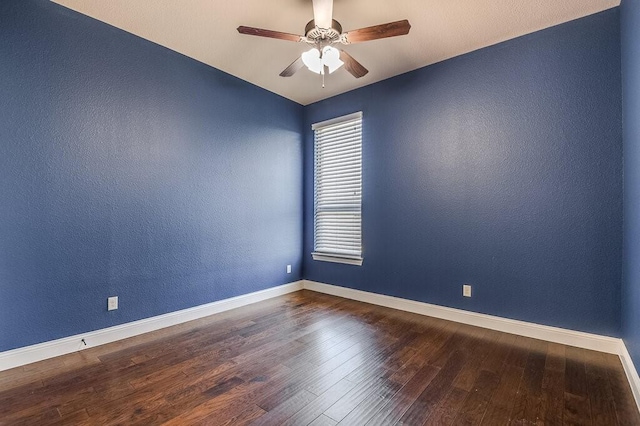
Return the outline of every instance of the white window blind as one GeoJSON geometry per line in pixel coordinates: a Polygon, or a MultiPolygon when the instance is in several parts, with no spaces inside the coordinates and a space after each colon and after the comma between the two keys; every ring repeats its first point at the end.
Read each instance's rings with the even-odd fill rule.
{"type": "Polygon", "coordinates": [[[314,136],[314,246],[313,259],[322,260],[361,265],[362,261],[361,226],[362,172],[362,112],[312,125],[314,136]]]}

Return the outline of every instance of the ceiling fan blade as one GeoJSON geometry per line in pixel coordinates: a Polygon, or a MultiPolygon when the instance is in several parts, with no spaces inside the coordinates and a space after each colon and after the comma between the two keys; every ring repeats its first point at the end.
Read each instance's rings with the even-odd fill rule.
{"type": "Polygon", "coordinates": [[[298,57],[295,61],[291,63],[288,67],[279,74],[282,77],[290,77],[302,68],[304,67],[304,64],[301,57],[298,57]]]}
{"type": "Polygon", "coordinates": [[[325,29],[330,29],[332,26],[333,0],[313,0],[314,20],[317,27],[325,29]]]}
{"type": "Polygon", "coordinates": [[[302,37],[298,35],[287,33],[252,27],[243,26],[239,26],[237,29],[239,33],[243,34],[256,36],[273,38],[283,40],[298,42],[302,40],[302,37]]]}
{"type": "Polygon", "coordinates": [[[340,59],[344,62],[344,66],[346,70],[350,73],[356,78],[360,78],[366,75],[369,71],[362,65],[350,55],[341,49],[340,54],[340,59]]]}
{"type": "Polygon", "coordinates": [[[347,32],[344,35],[348,44],[357,43],[372,40],[403,35],[408,34],[411,26],[408,20],[402,20],[394,22],[373,26],[347,32]]]}

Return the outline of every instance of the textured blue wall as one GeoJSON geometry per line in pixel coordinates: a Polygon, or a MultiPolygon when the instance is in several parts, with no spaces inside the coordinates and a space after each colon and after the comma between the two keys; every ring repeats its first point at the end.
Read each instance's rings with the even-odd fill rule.
{"type": "Polygon", "coordinates": [[[623,313],[623,338],[636,366],[640,371],[640,2],[636,0],[623,0],[621,7],[621,22],[623,99],[624,180],[624,250],[623,313]]]}
{"type": "Polygon", "coordinates": [[[207,66],[45,0],[0,1],[0,351],[165,313],[297,280],[301,277],[302,229],[302,107],[294,103],[207,66]],[[106,312],[106,298],[115,294],[121,299],[119,311],[106,312]],[[293,274],[286,275],[286,264],[293,264],[293,274]]]}
{"type": "MultiPolygon", "coordinates": [[[[195,61],[43,0],[8,0],[0,3],[0,351],[168,312],[300,279],[303,253],[305,278],[476,311],[610,335],[619,335],[622,244],[622,167],[619,21],[616,9],[478,51],[306,107],[302,107],[195,61]],[[364,111],[364,267],[312,262],[312,123],[359,110],[364,111]],[[302,245],[302,121],[305,127],[305,214],[304,251],[302,245]],[[119,295],[121,309],[106,313],[106,297],[119,295]],[[474,285],[474,298],[462,299],[461,283],[474,285]],[[295,265],[293,275],[284,274],[287,263],[295,265]]],[[[640,358],[640,309],[640,268],[631,262],[640,245],[640,199],[640,145],[640,126],[630,118],[625,124],[627,225],[624,336],[637,363],[640,358]]],[[[640,110],[638,43],[639,3],[623,2],[626,117],[637,116],[640,110]]]]}
{"type": "Polygon", "coordinates": [[[305,107],[305,243],[303,276],[307,279],[538,323],[615,336],[620,336],[620,299],[622,263],[622,159],[619,9],[613,9],[430,66],[305,107]],[[362,267],[311,261],[313,222],[313,142],[310,124],[359,110],[363,110],[363,229],[364,263],[362,267]],[[463,283],[473,284],[473,298],[467,299],[461,296],[463,283]]]}

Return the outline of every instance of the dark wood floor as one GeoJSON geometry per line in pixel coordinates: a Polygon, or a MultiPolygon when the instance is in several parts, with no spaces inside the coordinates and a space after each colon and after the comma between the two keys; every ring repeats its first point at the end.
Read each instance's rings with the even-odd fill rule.
{"type": "Polygon", "coordinates": [[[640,425],[640,418],[618,357],[425,317],[302,290],[296,293],[171,328],[0,373],[0,424],[69,425],[141,424],[280,425],[356,425],[420,424],[488,425],[572,424],[589,425],[640,425]]]}

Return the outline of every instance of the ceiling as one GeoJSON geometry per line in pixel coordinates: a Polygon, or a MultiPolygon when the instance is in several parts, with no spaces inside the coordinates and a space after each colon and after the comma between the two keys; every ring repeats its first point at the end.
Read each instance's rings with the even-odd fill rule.
{"type": "Polygon", "coordinates": [[[322,88],[321,77],[305,69],[286,79],[278,74],[310,46],[305,44],[238,34],[236,27],[244,25],[303,35],[306,23],[313,18],[312,0],[135,0],[51,0],[60,4],[183,54],[304,105],[512,38],[618,6],[621,0],[334,0],[333,18],[340,22],[346,31],[408,18],[412,26],[408,35],[345,46],[345,50],[371,71],[358,80],[342,68],[326,77],[326,87],[322,88]]]}

